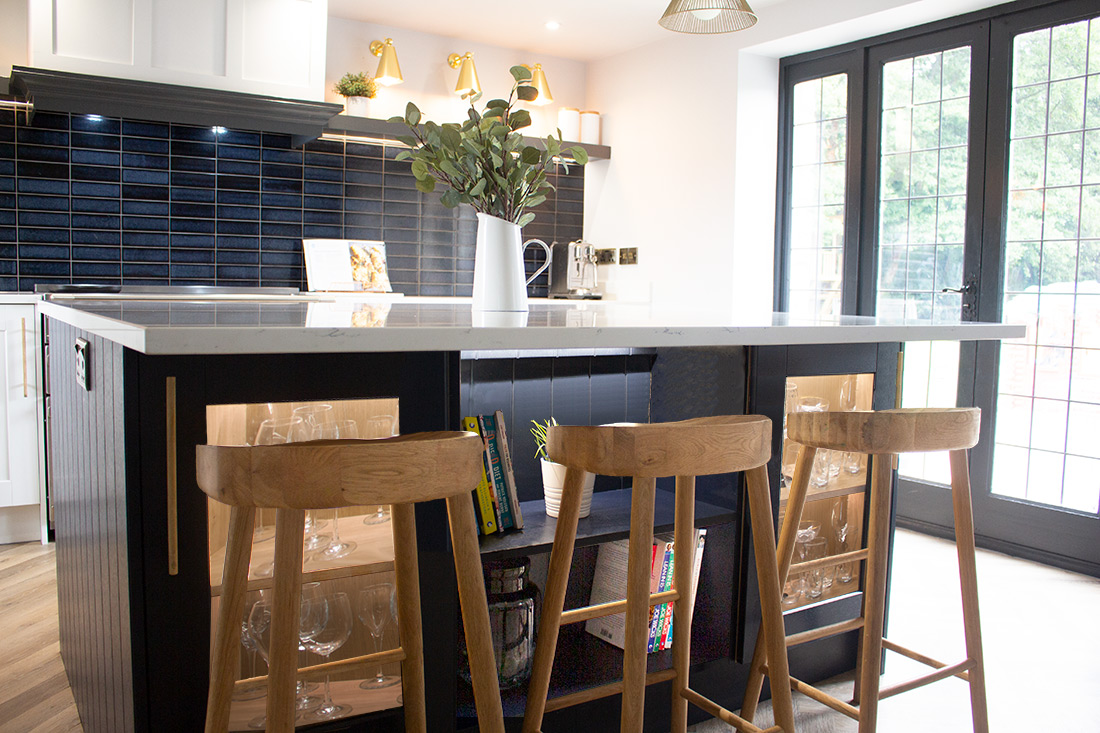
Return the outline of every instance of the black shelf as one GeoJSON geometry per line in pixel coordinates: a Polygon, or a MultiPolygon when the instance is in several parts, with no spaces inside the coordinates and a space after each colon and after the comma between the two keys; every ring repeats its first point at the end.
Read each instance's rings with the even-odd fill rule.
{"type": "MultiPolygon", "coordinates": [[[[325,129],[325,133],[353,136],[364,136],[394,139],[398,136],[408,134],[408,131],[404,124],[380,119],[351,116],[340,114],[330,120],[325,129]]],[[[611,158],[611,147],[603,145],[566,141],[562,144],[567,147],[578,146],[588,153],[590,160],[606,160],[611,158]]],[[[542,138],[524,136],[526,144],[538,146],[543,142],[542,138]]]]}
{"type": "MultiPolygon", "coordinates": [[[[549,551],[553,543],[557,519],[547,516],[542,499],[520,503],[525,523],[524,529],[485,536],[481,538],[481,553],[484,558],[501,558],[549,551]]],[[[590,516],[579,520],[576,541],[577,548],[628,538],[629,533],[631,489],[597,492],[593,494],[590,516]]],[[[695,527],[700,528],[738,521],[739,515],[737,511],[697,501],[695,507],[695,527]]],[[[674,493],[658,489],[655,501],[655,532],[668,532],[673,529],[674,513],[674,493]]]]}

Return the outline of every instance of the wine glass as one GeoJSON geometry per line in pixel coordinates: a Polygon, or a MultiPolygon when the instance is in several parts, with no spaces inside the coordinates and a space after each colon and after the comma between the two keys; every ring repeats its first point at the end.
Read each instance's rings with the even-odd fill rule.
{"type": "MultiPolygon", "coordinates": [[[[346,593],[338,592],[324,597],[324,602],[327,607],[327,621],[322,628],[309,638],[306,645],[309,650],[322,656],[327,661],[329,655],[343,645],[350,637],[353,621],[349,599],[346,593]]],[[[330,686],[330,675],[326,673],[324,688],[324,702],[306,715],[308,720],[327,720],[341,717],[351,711],[351,706],[335,704],[332,700],[330,686]]]]}
{"type": "MultiPolygon", "coordinates": [[[[842,554],[849,551],[848,538],[850,527],[848,513],[848,502],[846,497],[840,497],[832,506],[831,521],[832,527],[836,541],[836,554],[842,554]]],[[[836,568],[836,578],[842,584],[849,584],[854,578],[853,565],[851,561],[838,564],[836,568]]]]}
{"type": "MultiPolygon", "coordinates": [[[[307,440],[309,434],[305,426],[304,420],[298,417],[288,418],[270,418],[262,420],[252,444],[257,445],[278,445],[307,440]]],[[[256,509],[257,522],[259,526],[254,534],[254,540],[262,541],[274,536],[274,527],[266,527],[263,523],[263,509],[256,509]]],[[[249,572],[251,577],[269,577],[273,574],[274,562],[260,562],[250,566],[249,572]]]]}
{"type": "MultiPolygon", "coordinates": [[[[306,436],[303,440],[317,439],[313,435],[315,428],[335,421],[334,412],[332,405],[323,403],[312,403],[293,408],[293,415],[302,419],[304,423],[306,436]]],[[[317,534],[317,531],[325,526],[325,522],[319,520],[315,513],[308,510],[306,514],[305,529],[306,536],[305,551],[316,551],[325,547],[329,541],[329,535],[317,534]]]]}
{"type": "MultiPolygon", "coordinates": [[[[341,420],[320,425],[315,427],[313,433],[313,440],[327,439],[331,440],[340,439],[354,439],[358,437],[357,423],[353,420],[341,420]]],[[[357,543],[350,541],[342,541],[339,536],[338,525],[338,509],[333,508],[333,531],[330,543],[316,554],[326,560],[333,560],[348,556],[356,549],[357,543]]]]}
{"type": "MultiPolygon", "coordinates": [[[[256,678],[256,658],[259,651],[259,647],[251,631],[249,619],[252,608],[246,605],[241,624],[240,642],[249,657],[248,678],[256,678]]],[[[249,701],[264,697],[267,693],[266,682],[258,682],[247,686],[240,686],[235,689],[233,700],[238,701],[249,701]]],[[[264,591],[260,590],[261,601],[264,597],[264,591]]]]}
{"type": "MultiPolygon", "coordinates": [[[[270,663],[271,602],[261,598],[253,606],[249,614],[247,624],[250,636],[254,642],[258,651],[266,663],[270,663]]],[[[252,729],[262,730],[266,728],[266,715],[261,714],[248,721],[247,726],[252,729]]],[[[299,713],[295,712],[295,718],[299,718],[299,713]]]]}
{"type": "MultiPolygon", "coordinates": [[[[396,419],[391,415],[386,414],[369,417],[365,422],[366,438],[371,439],[387,438],[398,435],[396,419]]],[[[364,524],[374,524],[383,523],[389,520],[389,509],[387,505],[377,505],[374,510],[364,517],[364,524]]]]}
{"type": "MultiPolygon", "coordinates": [[[[357,602],[358,619],[370,630],[375,652],[382,652],[382,637],[388,621],[391,616],[391,606],[394,587],[391,583],[374,583],[358,593],[357,602]]],[[[401,681],[399,676],[384,674],[382,665],[378,665],[375,677],[360,684],[362,689],[377,689],[391,686],[401,681]]]]}

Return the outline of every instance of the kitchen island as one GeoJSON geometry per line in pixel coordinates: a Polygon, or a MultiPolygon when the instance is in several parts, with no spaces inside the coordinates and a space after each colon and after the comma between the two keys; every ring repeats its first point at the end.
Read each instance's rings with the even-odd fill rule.
{"type": "MultiPolygon", "coordinates": [[[[194,445],[211,440],[210,411],[236,405],[396,399],[402,432],[457,428],[461,416],[503,409],[509,418],[527,530],[483,538],[484,556],[545,555],[547,521],[542,517],[537,466],[527,455],[526,420],[553,416],[563,423],[663,420],[748,411],[770,414],[777,423],[771,472],[776,510],[780,508],[783,382],[789,375],[866,374],[868,408],[893,407],[899,346],[904,341],[1001,339],[1024,335],[1022,326],[877,320],[872,318],[798,319],[785,315],[599,302],[533,301],[529,314],[474,314],[463,299],[298,297],[249,300],[126,299],[117,297],[53,299],[40,305],[49,337],[50,487],[55,507],[62,653],[86,731],[190,731],[201,727],[206,689],[211,603],[218,593],[210,571],[215,523],[194,480],[194,445]]],[[[708,530],[693,637],[693,685],[735,709],[759,619],[737,487],[731,477],[715,477],[699,486],[700,521],[708,530]]],[[[461,726],[466,690],[458,679],[457,610],[443,508],[424,504],[417,511],[425,617],[429,729],[444,732],[461,726]]],[[[592,517],[582,523],[576,568],[583,593],[599,543],[625,537],[624,482],[600,477],[592,517]]],[[[562,667],[575,669],[557,680],[557,693],[577,692],[615,674],[616,649],[580,633],[563,637],[562,667]]],[[[810,647],[800,677],[811,680],[851,667],[855,638],[838,637],[810,647]]],[[[614,698],[549,716],[544,730],[586,729],[618,718],[614,698]]],[[[854,590],[789,617],[792,629],[838,620],[858,608],[860,593],[854,590]]],[[[325,728],[346,731],[369,722],[380,730],[400,728],[400,711],[386,706],[325,728]]],[[[667,729],[667,705],[655,695],[646,729],[667,729]]],[[[506,714],[522,712],[522,690],[506,692],[506,714]]],[[[671,510],[659,500],[657,525],[671,524],[671,510]]],[[[651,668],[668,664],[661,653],[652,655],[651,668]]]]}

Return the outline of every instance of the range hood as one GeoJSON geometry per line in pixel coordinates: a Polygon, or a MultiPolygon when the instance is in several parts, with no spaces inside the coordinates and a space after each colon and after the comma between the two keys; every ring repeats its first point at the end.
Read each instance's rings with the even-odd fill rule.
{"type": "Polygon", "coordinates": [[[122,117],[131,119],[263,131],[290,135],[296,147],[320,136],[328,122],[344,108],[338,104],[290,99],[178,85],[115,78],[17,66],[13,66],[9,83],[9,93],[33,104],[33,110],[122,117]]]}

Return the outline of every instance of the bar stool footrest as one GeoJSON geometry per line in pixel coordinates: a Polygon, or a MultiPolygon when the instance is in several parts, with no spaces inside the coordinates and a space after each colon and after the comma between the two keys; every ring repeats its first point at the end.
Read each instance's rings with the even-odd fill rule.
{"type": "MultiPolygon", "coordinates": [[[[545,712],[550,712],[594,700],[622,693],[624,683],[620,680],[611,683],[552,698],[547,698],[545,712]]],[[[645,682],[647,686],[673,679],[676,675],[674,667],[664,670],[647,673],[645,682]]]]}
{"type": "Polygon", "coordinates": [[[950,666],[945,666],[931,673],[891,687],[880,690],[879,695],[880,700],[930,684],[959,674],[974,667],[975,663],[973,659],[968,659],[950,666]]]}
{"type": "Polygon", "coordinates": [[[777,725],[764,729],[759,727],[689,688],[685,688],[680,694],[687,701],[711,715],[734,727],[743,733],[784,733],[783,728],[777,725]]]}
{"type": "MultiPolygon", "coordinates": [[[[883,639],[883,646],[884,648],[926,665],[937,669],[941,669],[948,666],[947,664],[891,641],[887,639],[883,639]]],[[[969,681],[969,674],[967,670],[954,675],[965,681],[969,681]]]]}
{"type": "Polygon", "coordinates": [[[785,640],[786,645],[790,647],[816,640],[863,628],[865,620],[862,617],[828,625],[787,636],[785,640]]]}

